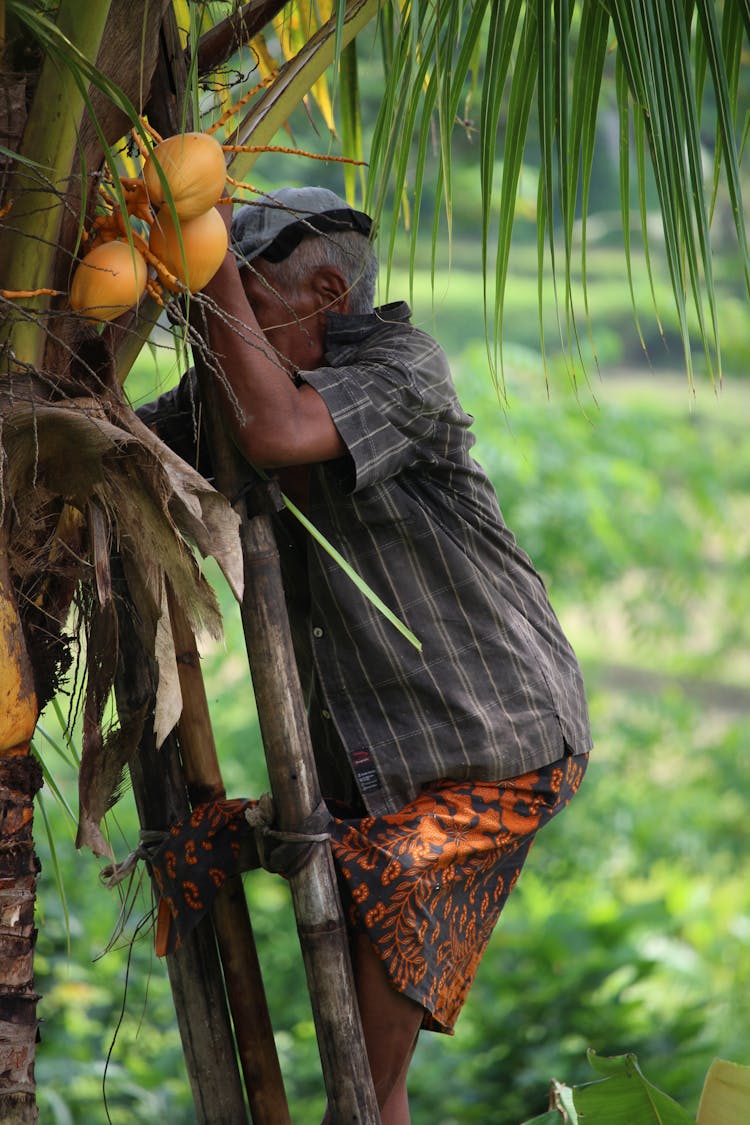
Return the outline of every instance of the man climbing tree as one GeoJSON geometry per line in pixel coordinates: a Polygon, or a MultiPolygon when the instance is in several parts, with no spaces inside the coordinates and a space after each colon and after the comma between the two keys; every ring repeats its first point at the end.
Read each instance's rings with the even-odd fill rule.
{"type": "MultiPolygon", "coordinates": [[[[88,633],[90,668],[102,677],[88,692],[85,796],[94,773],[105,780],[94,806],[81,802],[88,842],[100,843],[98,822],[117,786],[101,733],[101,709],[116,669],[108,543],[127,544],[136,596],[155,604],[147,654],[152,655],[165,584],[160,579],[144,598],[156,557],[173,579],[183,574],[183,607],[190,611],[205,583],[187,581],[185,534],[195,540],[195,493],[214,504],[202,481],[180,479],[128,430],[132,415],[119,392],[158,312],[157,300],[171,300],[150,264],[147,287],[152,296],[108,323],[94,328],[73,301],[70,279],[96,236],[119,232],[119,258],[137,264],[130,240],[154,220],[151,204],[130,224],[135,153],[153,134],[206,129],[251,150],[229,156],[236,184],[333,62],[341,65],[346,156],[361,159],[355,36],[377,22],[383,54],[383,90],[363,189],[370,213],[384,215],[390,198],[396,225],[404,198],[418,214],[422,184],[438,184],[451,211],[451,138],[470,89],[480,91],[476,126],[483,266],[493,275],[492,228],[499,213],[494,301],[485,294],[488,320],[501,340],[511,232],[527,131],[538,140],[540,265],[545,237],[557,268],[569,351],[578,363],[570,265],[584,246],[601,77],[613,66],[620,135],[622,208],[630,256],[630,145],[636,148],[637,186],[646,244],[650,162],[688,373],[693,308],[710,370],[721,373],[710,233],[714,187],[724,184],[743,277],[750,278],[739,167],[741,66],[749,28],[746,6],[707,0],[693,6],[639,5],[623,0],[558,6],[494,2],[407,4],[362,0],[326,5],[290,0],[199,5],[167,0],[81,6],[79,0],[8,0],[0,6],[0,263],[0,385],[3,546],[11,571],[3,585],[9,636],[26,635],[7,664],[30,701],[20,650],[27,649],[38,705],[50,697],[66,655],[65,614],[73,589],[83,584],[96,628],[88,633]],[[140,553],[144,511],[160,514],[159,542],[174,549],[140,553]],[[236,111],[223,100],[238,72],[249,99],[236,111]],[[509,122],[501,178],[495,176],[505,113],[509,122]],[[171,520],[177,510],[192,517],[178,529],[171,520]],[[251,41],[273,19],[273,34],[251,41]],[[707,154],[716,174],[703,181],[707,154]]],[[[387,914],[382,889],[416,861],[405,849],[377,875],[370,843],[427,792],[440,808],[434,782],[496,782],[565,757],[564,738],[585,753],[585,721],[577,669],[526,559],[518,552],[468,451],[468,435],[436,347],[408,325],[404,308],[380,315],[352,341],[335,334],[360,319],[341,260],[312,263],[293,284],[280,272],[294,259],[283,247],[277,264],[256,246],[251,222],[239,280],[229,258],[207,291],[212,339],[231,390],[225,416],[249,462],[278,471],[286,492],[324,526],[386,591],[423,642],[418,658],[363,601],[343,669],[335,664],[354,609],[339,572],[310,541],[301,560],[298,529],[277,516],[293,626],[311,616],[313,633],[297,639],[302,670],[315,669],[311,716],[327,795],[349,801],[349,811],[338,810],[335,845],[353,919],[388,931],[409,1003],[440,1021],[427,968],[401,942],[403,917],[387,914]],[[512,742],[528,724],[536,749],[512,758],[490,750],[492,722],[466,733],[460,715],[484,716],[492,698],[512,742]],[[503,636],[511,683],[501,678],[488,637],[498,620],[496,576],[507,571],[509,588],[522,591],[503,636]],[[483,629],[466,647],[494,664],[469,663],[457,637],[477,621],[483,629]],[[390,341],[375,365],[359,362],[360,352],[382,347],[381,332],[390,341]],[[358,849],[356,843],[363,810],[377,818],[358,849]],[[396,652],[399,675],[379,658],[396,652]],[[374,535],[354,536],[354,516],[374,535]],[[305,582],[293,585],[296,562],[305,582]]],[[[19,938],[25,965],[33,966],[31,803],[39,771],[24,766],[17,820],[6,818],[5,856],[21,856],[10,828],[19,822],[29,847],[3,877],[27,898],[19,938]]],[[[36,998],[30,972],[24,982],[24,1082],[5,1070],[0,1097],[32,1115],[36,998]]],[[[0,1014],[0,1043],[16,1041],[13,1005],[0,1014]]],[[[120,766],[136,751],[133,729],[117,744],[120,766]]],[[[463,857],[472,829],[441,848],[463,857]]],[[[393,1081],[395,1114],[403,1110],[402,1072],[393,1081]]],[[[7,745],[20,761],[28,748],[27,733],[7,745]]],[[[432,866],[425,877],[446,894],[447,878],[432,866]]],[[[301,244],[331,244],[325,230],[301,244]]],[[[439,824],[433,808],[419,829],[439,824]]],[[[404,919],[412,900],[403,887],[404,919]]]]}
{"type": "MultiPolygon", "coordinates": [[[[583,684],[577,662],[550,605],[541,579],[507,528],[486,475],[471,457],[470,419],[460,408],[443,352],[435,341],[409,323],[409,309],[401,303],[373,309],[376,273],[369,218],[324,188],[283,189],[239,211],[232,226],[232,249],[206,289],[210,349],[228,428],[250,466],[277,472],[282,486],[385,603],[397,608],[421,644],[419,652],[387,625],[328,554],[282,515],[275,526],[297,659],[306,696],[321,789],[334,817],[330,835],[350,926],[355,982],[375,1089],[384,1125],[409,1122],[406,1074],[420,1027],[451,1033],[490,935],[539,828],[567,804],[583,777],[591,743],[583,684]]],[[[175,390],[140,410],[141,417],[193,462],[197,382],[189,373],[175,390]]]]}

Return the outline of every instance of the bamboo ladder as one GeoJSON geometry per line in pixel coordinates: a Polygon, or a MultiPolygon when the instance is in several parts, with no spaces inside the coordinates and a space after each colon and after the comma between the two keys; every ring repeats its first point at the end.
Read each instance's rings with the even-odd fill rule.
{"type": "MultiPolygon", "coordinates": [[[[201,1125],[238,1125],[248,1117],[241,1099],[233,1038],[236,1042],[253,1125],[287,1125],[290,1118],[244,892],[239,876],[221,890],[210,919],[204,919],[167,962],[189,1077],[201,1125]],[[231,1021],[220,985],[222,975],[231,1012],[231,1021]]],[[[278,554],[270,520],[273,489],[257,494],[251,511],[246,497],[237,501],[246,585],[241,614],[277,823],[281,832],[300,833],[322,802],[285,606],[278,554]]],[[[352,975],[347,937],[329,843],[314,844],[310,858],[289,880],[315,1025],[331,1121],[336,1125],[379,1125],[380,1118],[371,1078],[352,975]]],[[[171,603],[170,614],[185,709],[175,738],[168,739],[169,776],[165,779],[164,748],[156,754],[149,734],[131,771],[142,827],[160,827],[185,815],[191,805],[225,795],[194,638],[178,607],[171,603]]],[[[160,54],[147,109],[151,121],[165,136],[188,127],[177,111],[184,102],[187,69],[171,4],[162,22],[160,54]]],[[[197,347],[193,347],[217,488],[232,502],[239,494],[249,469],[226,436],[210,369],[197,347]]],[[[124,710],[141,704],[154,685],[143,681],[142,660],[130,661],[130,686],[120,686],[124,710]]],[[[134,642],[133,630],[122,621],[123,636],[134,642]]],[[[198,336],[207,338],[198,322],[198,336]]]]}
{"type": "MultiPolygon", "coordinates": [[[[246,585],[241,614],[278,828],[293,834],[313,819],[322,802],[285,605],[278,553],[269,514],[283,506],[273,482],[238,501],[246,585]]],[[[310,996],[332,1122],[378,1123],[380,1119],[368,1064],[352,974],[346,930],[329,843],[315,845],[306,864],[289,879],[310,996]]],[[[217,485],[228,498],[237,497],[247,476],[247,466],[226,435],[214,386],[214,376],[195,347],[194,355],[217,485]]]]}
{"type": "MultiPolygon", "coordinates": [[[[237,1125],[247,1119],[235,1057],[235,1040],[253,1125],[288,1125],[290,1117],[244,891],[239,875],[221,888],[210,919],[204,919],[166,960],[196,1112],[201,1125],[237,1125]]],[[[273,484],[256,492],[252,513],[246,511],[247,495],[237,501],[246,584],[241,614],[276,817],[275,827],[289,834],[302,833],[322,802],[287,618],[278,555],[269,514],[277,505],[273,484]]],[[[289,878],[332,1125],[379,1125],[380,1118],[369,1069],[350,962],[347,936],[328,840],[315,843],[305,865],[289,878]]],[[[174,736],[157,752],[149,723],[131,773],[141,829],[160,829],[188,815],[191,806],[225,796],[194,635],[178,605],[170,597],[170,617],[183,699],[183,713],[174,736]]],[[[193,348],[217,485],[230,498],[241,492],[249,469],[226,437],[209,371],[197,348],[193,348]]],[[[123,722],[153,695],[153,677],[126,613],[119,620],[124,672],[118,680],[118,708],[123,722]]]]}

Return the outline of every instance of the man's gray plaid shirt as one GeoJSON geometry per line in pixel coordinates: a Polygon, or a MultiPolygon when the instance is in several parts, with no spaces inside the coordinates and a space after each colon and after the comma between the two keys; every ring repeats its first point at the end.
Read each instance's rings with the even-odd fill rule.
{"type": "MultiPolygon", "coordinates": [[[[419,639],[423,650],[418,652],[357,589],[336,562],[285,513],[277,522],[277,534],[299,673],[308,693],[311,730],[325,795],[347,799],[352,776],[369,813],[394,812],[413,799],[423,784],[442,778],[488,780],[508,778],[561,758],[568,749],[580,754],[591,749],[587,704],[579,664],[550,605],[542,580],[504,522],[494,490],[470,452],[475,440],[454,388],[445,354],[432,338],[409,323],[409,306],[399,302],[362,317],[329,314],[325,366],[297,375],[320,393],[349,452],[341,459],[311,466],[308,518],[419,639]]],[[[180,454],[195,462],[194,424],[195,384],[185,377],[180,386],[138,412],[180,454]]]]}

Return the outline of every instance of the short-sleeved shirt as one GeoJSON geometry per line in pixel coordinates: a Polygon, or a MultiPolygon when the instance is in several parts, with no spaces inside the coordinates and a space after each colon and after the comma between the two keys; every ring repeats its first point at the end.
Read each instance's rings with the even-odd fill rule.
{"type": "MultiPolygon", "coordinates": [[[[324,366],[297,375],[321,394],[347,450],[340,459],[310,466],[308,519],[422,643],[420,652],[381,614],[325,549],[285,512],[276,527],[296,656],[307,695],[311,732],[325,796],[350,799],[353,779],[364,807],[373,815],[394,812],[416,797],[423,785],[439,779],[498,781],[592,748],[587,707],[580,666],[551,606],[542,580],[506,525],[494,489],[470,452],[474,443],[471,421],[458,401],[445,353],[430,336],[411,325],[408,305],[399,302],[364,316],[329,315],[324,366]]],[[[177,451],[194,459],[194,381],[138,412],[177,451]]]]}

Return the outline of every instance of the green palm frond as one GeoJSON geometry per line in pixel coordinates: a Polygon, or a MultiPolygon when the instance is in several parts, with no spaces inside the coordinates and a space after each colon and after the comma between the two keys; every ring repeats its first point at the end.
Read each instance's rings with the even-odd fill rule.
{"type": "Polygon", "coordinates": [[[74,830],[77,823],[77,817],[70,805],[56,777],[47,760],[47,755],[42,749],[42,743],[50,750],[61,757],[66,766],[74,770],[78,768],[79,763],[71,761],[63,744],[61,736],[52,735],[44,724],[38,722],[35,733],[35,738],[32,743],[32,749],[41,764],[45,783],[50,790],[58,804],[70,819],[74,830]]]}
{"type": "Polygon", "coordinates": [[[55,883],[62,910],[66,937],[67,951],[69,957],[71,950],[71,936],[70,919],[66,889],[62,866],[58,859],[56,837],[48,813],[46,803],[41,791],[36,798],[37,806],[42,816],[47,841],[49,849],[55,883]]]}
{"type": "Polygon", "coordinates": [[[284,503],[287,508],[309,533],[341,568],[350,580],[363,595],[402,636],[419,652],[422,648],[421,642],[378,596],[339,552],[319,531],[291,500],[284,495],[284,503]]]}
{"type": "MultiPolygon", "coordinates": [[[[710,374],[721,378],[720,332],[712,259],[712,224],[720,191],[726,195],[746,288],[750,293],[750,262],[744,213],[742,159],[750,118],[737,112],[747,83],[741,63],[750,38],[749,0],[699,0],[683,7],[664,0],[375,0],[299,0],[285,4],[272,26],[280,73],[232,123],[233,135],[245,143],[269,144],[304,97],[319,88],[324,119],[336,106],[344,154],[362,159],[362,124],[372,127],[367,177],[348,169],[345,189],[351,199],[359,189],[365,204],[382,223],[386,263],[389,269],[404,226],[408,227],[411,267],[420,251],[422,225],[430,233],[433,277],[441,244],[449,241],[456,198],[452,171],[457,132],[478,131],[477,172],[482,194],[481,245],[488,335],[501,371],[505,297],[522,169],[538,168],[537,208],[540,338],[545,345],[541,311],[549,303],[546,287],[550,278],[561,342],[573,374],[581,370],[580,320],[589,322],[591,300],[586,277],[587,216],[604,92],[615,91],[620,123],[620,187],[624,261],[632,291],[633,240],[637,233],[651,278],[649,235],[651,192],[656,192],[664,250],[688,373],[692,379],[695,322],[710,374]],[[376,121],[362,123],[356,53],[370,56],[377,45],[381,54],[383,93],[376,121]],[[574,278],[580,272],[584,314],[578,313],[574,278]],[[640,231],[631,229],[631,193],[635,193],[640,231]],[[435,213],[423,206],[427,190],[437,203],[435,213]],[[471,101],[478,101],[476,128],[471,121],[471,101]]],[[[119,103],[138,128],[136,113],[57,28],[32,6],[8,0],[8,9],[35,26],[44,46],[119,103]]],[[[174,1],[185,43],[195,43],[220,18],[224,7],[174,1]]],[[[210,112],[192,51],[183,111],[197,121],[210,112]]],[[[243,179],[258,154],[236,156],[235,173],[243,179]]]]}
{"type": "MultiPolygon", "coordinates": [[[[603,81],[612,86],[613,57],[621,124],[621,201],[626,265],[631,272],[630,165],[635,162],[642,240],[647,247],[647,190],[652,181],[658,198],[664,245],[688,372],[692,379],[691,316],[696,318],[709,373],[721,378],[719,322],[711,252],[711,218],[719,182],[726,184],[746,288],[750,294],[750,274],[740,161],[748,121],[737,120],[743,43],[750,37],[749,4],[704,0],[683,7],[664,0],[551,0],[486,2],[417,4],[405,1],[388,9],[386,88],[372,146],[367,202],[378,215],[391,208],[391,233],[387,243],[389,264],[397,238],[392,228],[406,219],[417,225],[425,181],[436,182],[449,225],[453,201],[450,168],[455,121],[456,87],[465,77],[463,60],[478,51],[481,58],[479,169],[483,197],[482,260],[490,334],[499,348],[519,180],[525,162],[538,165],[540,333],[545,271],[551,275],[561,337],[573,373],[580,369],[578,328],[574,309],[573,272],[581,262],[586,320],[590,301],[585,278],[586,220],[603,81]],[[705,141],[704,109],[716,118],[713,142],[705,141]],[[713,177],[704,174],[705,150],[712,147],[713,177]],[[500,185],[494,182],[497,157],[503,158],[500,185]],[[575,241],[576,218],[583,224],[580,244],[575,241]],[[494,305],[489,291],[494,273],[494,305]]],[[[411,229],[412,259],[416,251],[416,231],[411,229]]],[[[433,246],[440,235],[433,225],[433,246]]]]}

